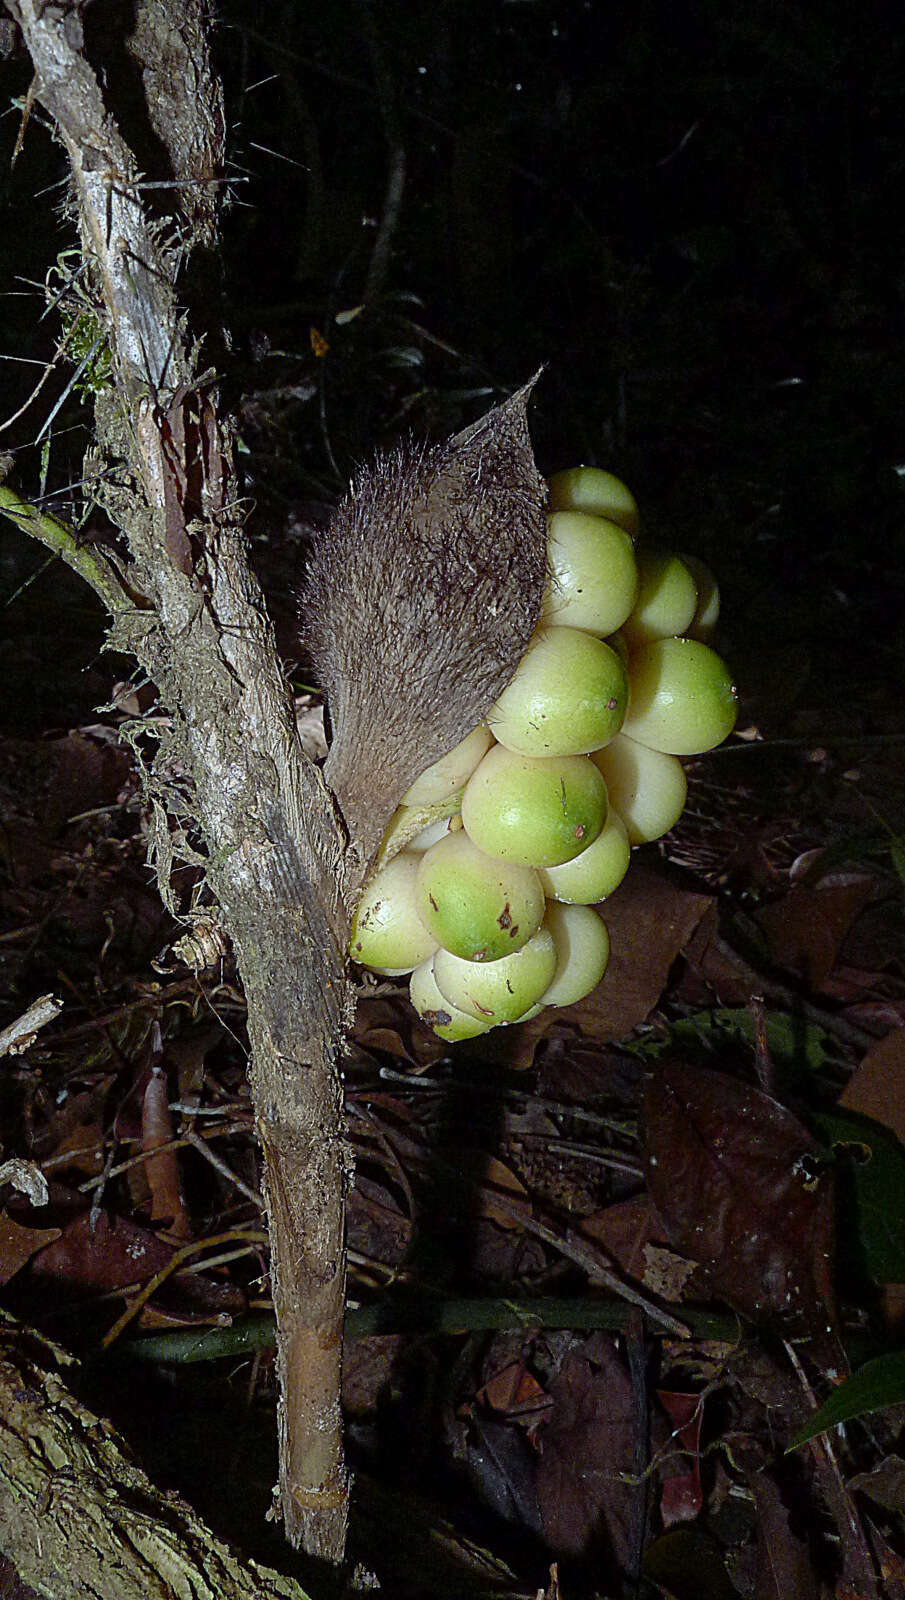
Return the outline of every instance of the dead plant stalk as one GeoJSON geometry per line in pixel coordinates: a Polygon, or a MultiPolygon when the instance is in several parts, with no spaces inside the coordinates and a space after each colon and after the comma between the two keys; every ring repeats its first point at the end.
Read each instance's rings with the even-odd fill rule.
{"type": "Polygon", "coordinates": [[[223,169],[223,99],[208,54],[210,17],[205,0],[139,0],[128,47],[142,71],[150,123],[167,148],[174,177],[171,217],[151,221],[136,156],[122,137],[84,49],[81,10],[40,0],[6,0],[34,62],[34,94],[50,116],[68,157],[88,287],[113,360],[114,386],[98,395],[93,470],[106,510],[121,529],[128,557],[113,604],[110,643],[137,656],[173,715],[172,730],[146,778],[155,819],[160,890],[169,901],[168,771],[188,772],[209,881],[234,947],[247,998],[252,1092],[263,1153],[281,1384],[280,1497],[287,1536],[316,1556],[338,1562],[344,1550],[347,1504],[339,1399],[345,1281],[344,1198],[348,1174],[338,1059],[348,1002],[343,956],[349,931],[336,885],[343,842],[332,799],[316,767],[302,755],[266,609],[246,560],[229,422],[219,408],[214,375],[198,371],[198,336],[176,301],[176,276],[195,247],[216,248],[216,187],[223,169]]]}

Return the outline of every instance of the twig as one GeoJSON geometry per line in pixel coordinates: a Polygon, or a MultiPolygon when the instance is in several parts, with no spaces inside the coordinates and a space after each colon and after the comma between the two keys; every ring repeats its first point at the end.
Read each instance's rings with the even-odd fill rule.
{"type": "Polygon", "coordinates": [[[35,1000],[19,1018],[0,1031],[0,1057],[7,1055],[18,1055],[33,1045],[39,1031],[58,1016],[63,1008],[63,1003],[48,993],[35,1000]]]}
{"type": "Polygon", "coordinates": [[[246,1243],[267,1244],[267,1233],[233,1229],[185,1245],[174,1251],[170,1259],[142,1288],[135,1296],[122,1314],[102,1338],[101,1345],[105,1350],[114,1342],[165,1280],[178,1270],[184,1262],[203,1250],[240,1240],[246,1243]]]}
{"type": "Polygon", "coordinates": [[[39,511],[6,485],[0,485],[0,512],[10,519],[23,532],[36,539],[73,569],[96,593],[114,617],[135,610],[135,601],[128,593],[108,560],[90,543],[80,539],[74,530],[48,513],[39,511]]]}

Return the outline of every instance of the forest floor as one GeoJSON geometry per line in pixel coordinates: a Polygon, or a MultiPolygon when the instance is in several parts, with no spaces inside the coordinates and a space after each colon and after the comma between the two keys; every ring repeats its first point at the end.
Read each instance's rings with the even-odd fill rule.
{"type": "MultiPolygon", "coordinates": [[[[603,907],[613,951],[605,981],[586,1002],[451,1049],[417,1022],[400,983],[364,981],[345,1078],[355,1182],[349,1201],[350,1309],[344,1384],[353,1490],[352,1553],[388,1594],[791,1597],[903,1593],[903,1368],[884,1367],[869,1405],[852,1400],[851,1421],[791,1450],[790,1443],[850,1370],[901,1346],[905,1296],[905,827],[901,777],[905,716],[897,686],[847,659],[854,646],[776,629],[765,644],[753,605],[727,648],[743,692],[738,732],[727,746],[689,763],[689,808],[667,839],[636,852],[627,880],[603,907]]],[[[0,1023],[10,1023],[43,993],[63,1007],[22,1053],[6,1057],[1,1083],[4,1154],[34,1165],[48,1184],[45,1205],[8,1178],[0,1224],[0,1276],[5,1307],[83,1357],[85,1394],[124,1431],[152,1477],[188,1495],[219,1532],[253,1556],[286,1564],[278,1530],[266,1521],[276,1469],[270,1306],[240,989],[227,953],[194,970],[173,947],[183,931],[162,908],[148,865],[144,796],[120,731],[139,702],[121,685],[113,713],[71,719],[65,687],[53,716],[47,686],[37,736],[12,698],[1,748],[0,1023]]],[[[41,655],[24,602],[15,682],[41,655]]]]}

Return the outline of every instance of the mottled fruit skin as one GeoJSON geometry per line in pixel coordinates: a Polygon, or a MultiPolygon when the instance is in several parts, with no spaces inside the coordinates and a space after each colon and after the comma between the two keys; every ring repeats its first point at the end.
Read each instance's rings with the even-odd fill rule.
{"type": "Polygon", "coordinates": [[[606,819],[608,802],[605,782],[591,761],[584,756],[534,758],[509,751],[500,746],[491,750],[473,774],[462,796],[462,818],[466,831],[477,847],[489,854],[535,867],[555,866],[578,855],[599,835],[606,819]]]}
{"type": "Polygon", "coordinates": [[[412,970],[436,950],[438,942],[418,917],[415,900],[415,884],[420,858],[403,851],[372,876],[363,893],[353,922],[350,943],[350,955],[361,964],[388,975],[401,975],[412,970]]]}
{"type": "Polygon", "coordinates": [[[629,657],[630,705],[622,730],[629,737],[656,750],[680,756],[702,753],[717,746],[732,732],[737,716],[737,697],[727,665],[707,645],[687,638],[657,639],[629,657]]]}
{"type": "Polygon", "coordinates": [[[630,843],[625,824],[617,811],[612,798],[604,829],[591,844],[572,860],[553,867],[539,869],[538,876],[545,894],[549,899],[566,904],[596,904],[612,894],[624,877],[630,865],[630,843]]]}
{"type": "Polygon", "coordinates": [[[521,948],[538,929],[544,916],[545,899],[537,874],[529,867],[488,856],[463,832],[449,835],[425,853],[421,860],[415,883],[415,903],[418,915],[441,946],[468,961],[495,961],[521,948]]]}
{"type": "Polygon", "coordinates": [[[604,638],[619,629],[633,609],[639,589],[639,573],[630,536],[618,524],[600,517],[574,512],[557,512],[548,519],[548,558],[550,577],[542,617],[545,624],[574,627],[604,638]]]}
{"type": "Polygon", "coordinates": [[[584,754],[605,744],[620,730],[629,696],[626,669],[618,654],[604,641],[585,631],[563,626],[550,626],[539,632],[532,641],[512,679],[488,715],[490,729],[499,744],[525,755],[540,756],[584,754]]]}
{"type": "Polygon", "coordinates": [[[416,1012],[435,1034],[449,1042],[454,1042],[479,1036],[494,1026],[491,1022],[478,1019],[460,1011],[442,995],[437,986],[433,971],[433,957],[415,969],[411,976],[409,988],[410,1000],[416,1012]]]}
{"type": "Polygon", "coordinates": [[[643,552],[638,559],[639,586],[635,605],[621,627],[631,651],[652,639],[684,634],[694,618],[697,602],[697,591],[693,576],[685,562],[678,555],[658,552],[643,552]]]}
{"type": "Polygon", "coordinates": [[[519,1020],[542,996],[553,980],[557,963],[556,947],[551,932],[543,926],[521,950],[494,963],[473,963],[464,961],[442,949],[436,953],[433,965],[434,978],[441,993],[459,1010],[493,1026],[519,1020]]]}

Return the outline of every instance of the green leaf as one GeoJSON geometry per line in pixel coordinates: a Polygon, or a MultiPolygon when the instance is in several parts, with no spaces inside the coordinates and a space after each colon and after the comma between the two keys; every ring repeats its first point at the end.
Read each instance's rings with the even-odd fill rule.
{"type": "Polygon", "coordinates": [[[866,1272],[875,1282],[905,1282],[905,1146],[886,1126],[859,1113],[838,1109],[827,1113],[813,1113],[808,1120],[813,1130],[823,1141],[842,1155],[837,1176],[841,1252],[856,1268],[866,1272]],[[846,1147],[851,1151],[850,1159],[843,1159],[846,1147]]]}
{"type": "MultiPolygon", "coordinates": [[[[815,1072],[822,1068],[827,1058],[828,1035],[823,1029],[789,1013],[768,1010],[764,1018],[768,1049],[775,1064],[781,1067],[815,1072]]],[[[671,1030],[673,1040],[707,1044],[714,1051],[722,1049],[728,1043],[754,1044],[754,1020],[747,1008],[719,1008],[712,1011],[700,1012],[675,1022],[671,1030]]]]}
{"type": "Polygon", "coordinates": [[[787,1453],[838,1424],[905,1401],[905,1351],[896,1351],[871,1359],[842,1383],[812,1415],[807,1423],[794,1437],[786,1449],[787,1453]]]}

